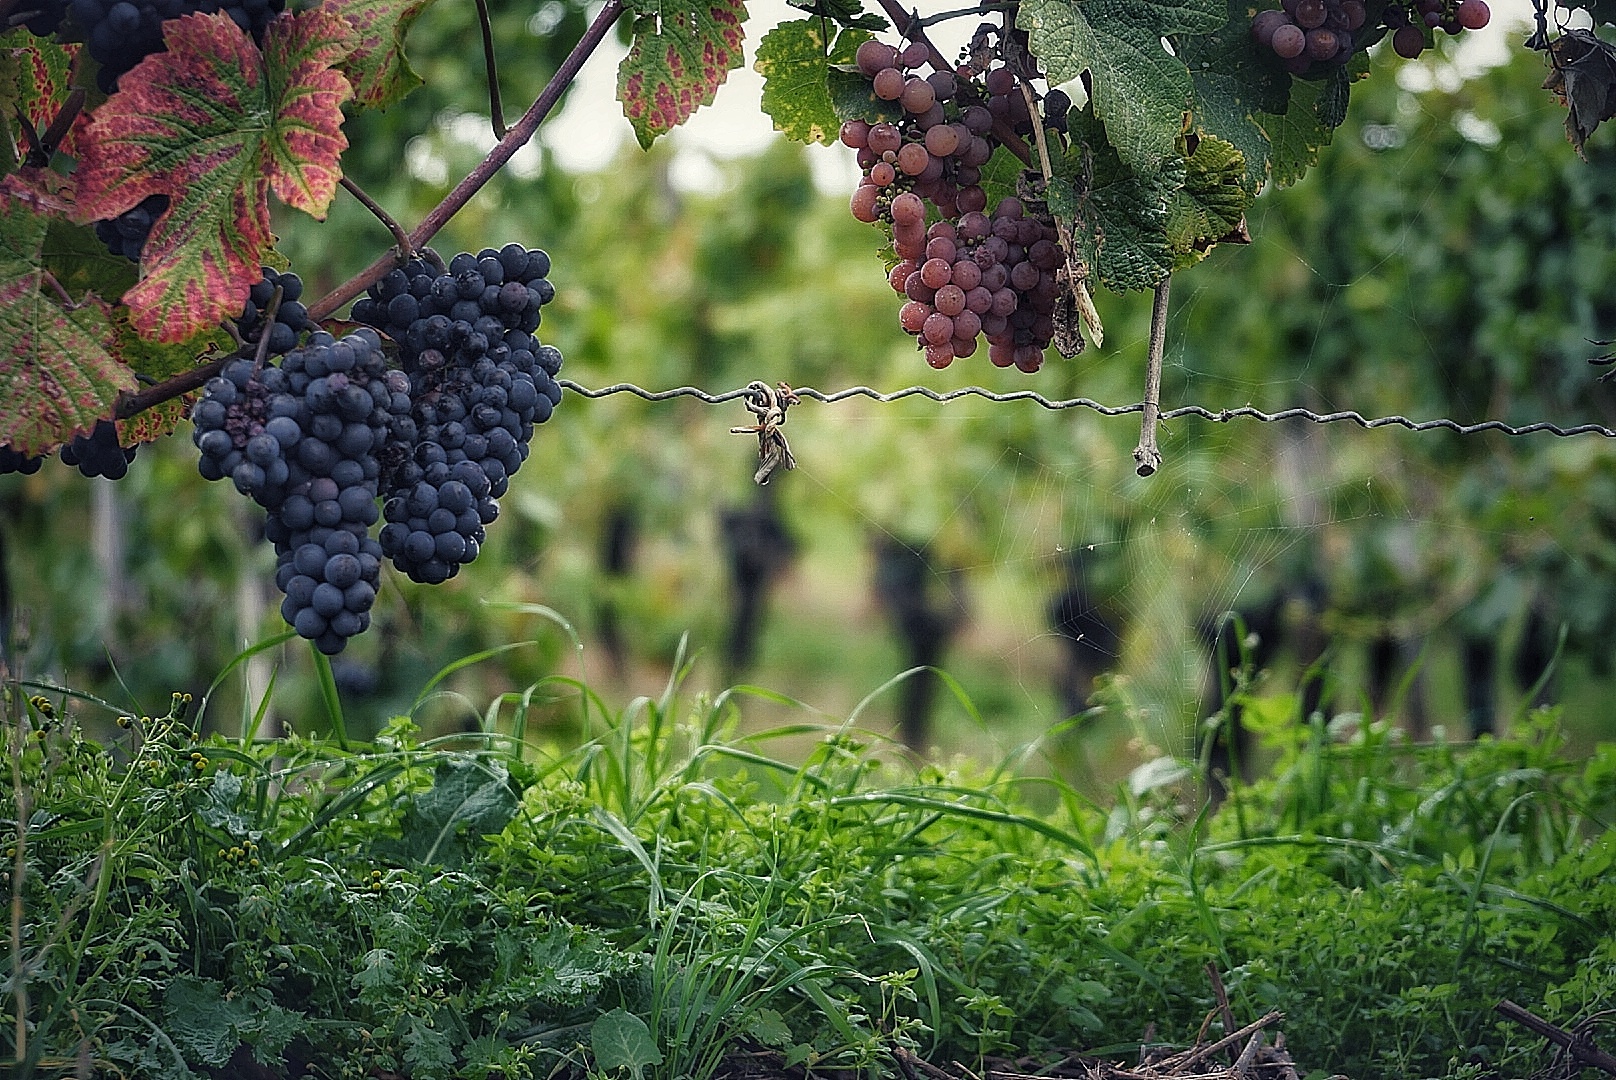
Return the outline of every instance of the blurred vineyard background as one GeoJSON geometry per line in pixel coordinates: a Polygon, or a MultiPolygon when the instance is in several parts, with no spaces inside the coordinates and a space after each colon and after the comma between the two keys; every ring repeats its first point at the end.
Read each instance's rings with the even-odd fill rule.
{"type": "MultiPolygon", "coordinates": [[[[1220,613],[1237,610],[1270,647],[1246,722],[1277,726],[1314,707],[1343,724],[1391,716],[1422,737],[1462,738],[1512,723],[1537,702],[1561,703],[1574,749],[1616,732],[1608,701],[1616,614],[1616,455],[1601,437],[1457,435],[1286,423],[1176,421],[1164,431],[1165,467],[1149,480],[1132,475],[1138,420],[986,401],[800,404],[786,428],[800,467],[761,490],[752,484],[756,441],[728,430],[752,421],[740,406],[568,396],[513,484],[481,558],[448,585],[429,588],[387,575],[373,627],[335,665],[350,730],[370,730],[411,703],[433,670],[480,651],[531,640],[454,674],[422,718],[448,728],[553,672],[579,677],[614,705],[663,686],[685,642],[694,689],[753,683],[836,717],[918,659],[948,670],[972,708],[940,686],[920,746],[993,759],[1036,739],[1078,786],[1097,792],[1159,754],[1190,756],[1216,684],[1207,644],[1220,613]],[[557,611],[575,628],[582,651],[536,605],[557,611]]],[[[1438,53],[1406,66],[1382,57],[1317,168],[1297,188],[1264,193],[1250,216],[1251,247],[1224,248],[1174,281],[1163,405],[1353,408],[1366,414],[1616,425],[1616,390],[1589,361],[1616,332],[1616,155],[1603,131],[1577,160],[1537,56],[1512,47],[1510,63],[1481,72],[1438,53]]],[[[848,216],[845,193],[822,193],[803,149],[779,140],[757,156],[719,163],[721,191],[691,195],[669,180],[674,148],[627,149],[601,171],[566,172],[538,148],[470,205],[435,246],[444,253],[518,240],[550,251],[559,293],[540,330],[577,382],[729,390],[756,379],[822,388],[980,385],[1122,404],[1139,399],[1150,298],[1100,296],[1106,343],[1030,378],[972,357],[934,374],[900,330],[871,229],[848,216]]],[[[199,477],[185,436],[145,448],[123,483],[87,482],[59,466],[0,480],[16,669],[153,710],[176,688],[200,693],[246,644],[281,631],[270,555],[246,500],[199,477]]],[[[415,220],[479,157],[489,126],[464,109],[485,98],[473,7],[436,5],[417,23],[410,46],[428,85],[391,111],[355,119],[345,167],[401,220],[415,220]]],[[[583,10],[494,3],[506,102],[530,101],[583,25],[583,10]]],[[[325,226],[282,218],[279,248],[317,296],[373,257],[387,234],[350,201],[325,226]]],[[[226,701],[259,696],[273,670],[279,722],[303,729],[319,722],[306,647],[294,641],[219,690],[226,701]]],[[[566,694],[545,709],[542,737],[568,740],[578,707],[566,694]]],[[[896,733],[903,688],[880,695],[861,719],[896,733]]],[[[802,715],[784,702],[748,702],[744,722],[761,727],[802,715]]]]}

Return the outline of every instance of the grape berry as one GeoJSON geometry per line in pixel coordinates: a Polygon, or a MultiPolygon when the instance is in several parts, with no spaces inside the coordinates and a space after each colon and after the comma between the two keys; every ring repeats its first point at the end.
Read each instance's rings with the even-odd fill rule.
{"type": "Polygon", "coordinates": [[[282,274],[270,267],[262,267],[264,277],[251,288],[242,315],[234,320],[238,333],[244,342],[256,344],[263,334],[263,315],[278,287],[281,291],[281,298],[275,314],[275,321],[269,328],[270,338],[267,348],[271,355],[284,355],[295,347],[299,335],[310,326],[306,307],[300,301],[303,285],[298,275],[291,273],[282,274]]]}
{"type": "Polygon", "coordinates": [[[156,220],[169,206],[169,196],[160,193],[148,196],[134,207],[115,218],[94,222],[94,230],[98,239],[105,244],[113,255],[122,256],[134,262],[139,262],[145,243],[156,220]]]}
{"type": "Polygon", "coordinates": [[[18,473],[26,475],[36,473],[43,463],[43,457],[25,455],[15,450],[8,444],[0,445],[0,475],[18,473]]]}

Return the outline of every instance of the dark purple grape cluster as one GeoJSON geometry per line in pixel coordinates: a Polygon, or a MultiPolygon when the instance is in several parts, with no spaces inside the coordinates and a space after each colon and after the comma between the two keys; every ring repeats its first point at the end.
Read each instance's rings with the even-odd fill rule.
{"type": "Polygon", "coordinates": [[[277,584],[285,594],[281,614],[295,630],[329,656],[369,625],[369,610],[375,599],[382,549],[368,532],[378,518],[377,502],[382,455],[409,413],[408,381],[402,372],[387,370],[377,335],[364,328],[339,340],[322,331],[314,333],[304,347],[287,353],[279,366],[239,357],[226,365],[193,408],[194,439],[201,453],[200,471],[207,479],[231,478],[237,488],[268,511],[264,533],[277,550],[277,584]]]}
{"type": "MultiPolygon", "coordinates": [[[[889,223],[898,261],[889,272],[889,283],[908,300],[899,313],[902,329],[918,338],[929,365],[939,369],[977,352],[979,336],[986,339],[991,363],[1036,372],[1055,333],[1054,313],[1060,293],[1056,273],[1067,262],[1053,221],[1043,209],[1010,197],[989,208],[980,170],[1006,137],[1032,134],[1034,119],[1015,69],[1003,65],[919,74],[931,61],[928,47],[912,42],[901,50],[872,39],[861,44],[855,60],[877,97],[901,105],[905,115],[898,122],[850,120],[841,129],[841,142],[856,150],[865,175],[851,198],[851,212],[858,221],[889,223]]],[[[1044,126],[1059,132],[1066,128],[1070,99],[1058,90],[1043,96],[1044,126]]]]}
{"type": "Polygon", "coordinates": [[[562,395],[554,377],[563,362],[559,350],[540,343],[532,332],[540,323],[540,308],[554,297],[548,254],[512,244],[500,250],[458,254],[444,270],[421,258],[381,280],[368,297],[355,303],[352,318],[377,326],[400,343],[400,360],[409,377],[412,438],[398,438],[389,448],[382,481],[385,524],[379,535],[383,550],[401,572],[420,582],[437,583],[454,576],[461,566],[475,559],[510,479],[528,456],[534,425],[547,421],[562,395]]]}
{"type": "Polygon", "coordinates": [[[136,446],[121,447],[115,423],[110,420],[100,420],[89,435],[76,435],[60,449],[60,457],[64,464],[77,467],[81,474],[88,478],[102,477],[113,480],[120,480],[127,474],[128,466],[136,455],[136,446]]]}
{"type": "Polygon", "coordinates": [[[169,196],[162,194],[152,194],[134,207],[115,218],[94,222],[94,230],[99,240],[106,245],[113,255],[122,256],[134,262],[139,262],[145,243],[156,220],[169,206],[169,196]]]}
{"type": "Polygon", "coordinates": [[[121,76],[134,68],[145,56],[166,51],[163,36],[163,22],[193,13],[224,13],[261,45],[269,21],[286,9],[284,0],[115,0],[72,0],[67,4],[77,35],[73,40],[83,40],[91,57],[100,65],[96,78],[103,93],[113,93],[121,76]]]}
{"type": "Polygon", "coordinates": [[[0,475],[18,473],[26,475],[38,472],[43,462],[43,456],[29,456],[14,450],[10,444],[0,445],[0,475]]]}
{"type": "MultiPolygon", "coordinates": [[[[369,322],[399,343],[402,369],[387,369],[378,334],[366,327],[340,340],[318,330],[279,362],[258,360],[249,343],[207,386],[191,412],[201,474],[212,481],[227,478],[269,512],[264,535],[275,545],[285,621],[329,655],[367,627],[383,557],[418,582],[442,583],[476,557],[511,477],[526,459],[534,425],[548,420],[562,393],[554,378],[561,365],[561,353],[534,338],[542,306],[555,296],[545,252],[513,246],[458,256],[446,267],[430,252],[386,276],[352,309],[355,320],[369,322]],[[375,539],[370,532],[384,511],[387,521],[375,539]]],[[[267,270],[240,323],[244,338],[261,331],[263,306],[277,287],[299,323],[305,320],[297,277],[267,270]]]]}
{"type": "Polygon", "coordinates": [[[264,277],[251,288],[242,315],[234,321],[242,340],[256,344],[263,333],[263,316],[278,287],[281,291],[281,298],[275,314],[275,321],[269,327],[268,353],[275,355],[284,355],[296,346],[299,335],[311,326],[306,307],[301,301],[303,286],[299,276],[293,273],[282,273],[270,267],[262,267],[264,277]]]}
{"type": "Polygon", "coordinates": [[[33,0],[22,9],[29,14],[22,25],[32,34],[39,37],[47,37],[57,32],[65,17],[68,5],[66,0],[33,0]]]}
{"type": "Polygon", "coordinates": [[[1377,22],[1370,23],[1365,0],[1284,0],[1280,8],[1258,12],[1252,23],[1252,36],[1259,46],[1274,53],[1291,73],[1306,77],[1321,75],[1345,64],[1361,42],[1371,43],[1390,30],[1394,51],[1406,58],[1416,58],[1428,45],[1428,35],[1438,28],[1455,35],[1465,29],[1480,29],[1490,22],[1490,10],[1485,0],[1394,0],[1384,8],[1377,22]]]}

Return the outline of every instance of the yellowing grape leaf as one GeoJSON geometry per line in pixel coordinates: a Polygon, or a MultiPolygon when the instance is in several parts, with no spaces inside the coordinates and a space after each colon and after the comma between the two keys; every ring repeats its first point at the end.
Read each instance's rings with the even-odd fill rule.
{"type": "Polygon", "coordinates": [[[1236,146],[1244,158],[1246,173],[1244,185],[1254,196],[1268,177],[1269,141],[1256,117],[1261,113],[1282,114],[1286,109],[1291,78],[1270,51],[1265,55],[1251,38],[1251,10],[1246,0],[1228,0],[1228,19],[1222,28],[1210,34],[1186,37],[1180,41],[1179,51],[1191,74],[1193,123],[1201,135],[1213,135],[1236,146]]]}
{"type": "Polygon", "coordinates": [[[765,78],[760,105],[773,120],[774,128],[797,142],[830,144],[837,141],[840,121],[826,85],[831,63],[852,63],[857,46],[872,35],[860,30],[845,30],[838,35],[832,48],[826,49],[825,23],[817,18],[783,23],[767,33],[759,43],[753,68],[765,78]]]}
{"type": "Polygon", "coordinates": [[[709,104],[730,70],[743,63],[743,22],[747,15],[743,0],[669,0],[664,4],[648,0],[635,6],[636,16],[632,25],[633,43],[619,67],[618,96],[643,148],[688,118],[700,105],[709,104]]]}
{"type": "Polygon", "coordinates": [[[355,31],[356,47],[338,66],[352,84],[356,103],[368,107],[385,108],[397,102],[421,84],[422,80],[409,64],[404,52],[404,44],[411,24],[434,0],[326,0],[322,6],[337,13],[355,31]]]}
{"type": "MultiPolygon", "coordinates": [[[[1194,150],[1185,158],[1186,172],[1184,186],[1173,194],[1168,205],[1167,236],[1174,258],[1174,270],[1184,269],[1201,260],[1216,244],[1249,242],[1244,225],[1244,212],[1251,199],[1245,187],[1246,168],[1242,153],[1230,143],[1212,136],[1195,138],[1194,150]]],[[[1181,152],[1190,150],[1185,140],[1180,141],[1181,152]]]]}
{"type": "Polygon", "coordinates": [[[90,220],[113,218],[155,192],[170,196],[170,208],[154,224],[142,257],[142,280],[122,296],[141,335],[163,342],[181,342],[239,311],[272,242],[267,193],[322,219],[340,178],[342,105],[353,93],[348,79],[333,67],[350,53],[355,42],[349,24],[326,8],[272,20],[261,53],[228,16],[195,14],[165,23],[167,52],[150,56],[119,81],[119,90],[99,109],[86,133],[78,173],[80,218],[90,220]]]}
{"type": "Polygon", "coordinates": [[[64,177],[26,167],[0,183],[0,397],[0,442],[28,456],[49,452],[76,432],[90,431],[97,420],[111,416],[118,393],[135,388],[134,372],[112,355],[113,333],[107,306],[95,297],[83,297],[69,307],[45,280],[42,251],[51,216],[67,212],[71,205],[64,177]]]}
{"type": "Polygon", "coordinates": [[[1227,21],[1226,0],[1023,0],[1016,17],[1017,26],[1030,32],[1031,52],[1042,61],[1051,84],[1068,82],[1088,70],[1092,76],[1094,113],[1103,123],[1108,140],[1128,168],[1142,176],[1172,155],[1191,93],[1190,71],[1163,43],[1168,36],[1205,34],[1215,31],[1227,21]]]}
{"type": "Polygon", "coordinates": [[[1258,113],[1256,117],[1271,145],[1269,160],[1272,179],[1281,186],[1287,186],[1300,180],[1307,170],[1317,163],[1321,149],[1331,143],[1334,127],[1323,122],[1320,109],[1327,104],[1325,83],[1298,79],[1293,81],[1286,109],[1280,114],[1258,113]]]}

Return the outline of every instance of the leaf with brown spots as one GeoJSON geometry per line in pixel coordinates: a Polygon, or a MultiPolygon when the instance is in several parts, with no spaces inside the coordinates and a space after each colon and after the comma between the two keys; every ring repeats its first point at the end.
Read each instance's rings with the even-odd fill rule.
{"type": "Polygon", "coordinates": [[[351,96],[351,84],[335,67],[353,49],[353,31],[341,17],[323,8],[272,20],[261,52],[227,15],[194,14],[165,22],[166,52],[149,56],[119,81],[119,90],[98,109],[86,134],[78,172],[80,218],[113,218],[155,192],[171,197],[170,208],[156,221],[142,255],[142,280],[122,296],[141,335],[164,342],[181,342],[239,312],[271,243],[268,198],[271,189],[282,201],[322,219],[336,190],[346,139],[341,131],[343,103],[351,96]]]}
{"type": "Polygon", "coordinates": [[[326,0],[322,6],[337,13],[355,32],[357,44],[353,51],[338,67],[353,84],[355,104],[373,108],[386,108],[396,103],[421,84],[422,80],[410,65],[404,53],[404,43],[411,25],[434,0],[326,0]]]}
{"type": "Polygon", "coordinates": [[[68,206],[61,189],[63,177],[27,168],[0,183],[0,343],[0,442],[27,456],[49,452],[75,432],[92,430],[97,420],[110,416],[118,393],[135,387],[134,372],[113,354],[113,331],[106,303],[90,295],[68,306],[45,281],[43,249],[52,214],[64,213],[68,206]]]}
{"type": "Polygon", "coordinates": [[[690,117],[699,106],[710,103],[729,71],[743,63],[743,22],[747,15],[743,0],[682,0],[661,5],[646,3],[639,6],[632,26],[633,44],[619,67],[618,96],[643,148],[690,117]]]}
{"type": "MultiPolygon", "coordinates": [[[[58,116],[71,91],[72,64],[82,46],[76,44],[60,44],[53,39],[36,37],[24,30],[17,29],[0,37],[0,49],[4,55],[0,61],[6,86],[0,96],[6,103],[4,121],[8,129],[16,133],[18,154],[26,155],[29,145],[14,126],[19,114],[39,133],[44,133],[58,116]]],[[[87,114],[80,112],[57,149],[71,156],[76,154],[75,138],[87,124],[87,114]]]]}

